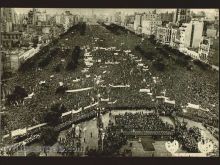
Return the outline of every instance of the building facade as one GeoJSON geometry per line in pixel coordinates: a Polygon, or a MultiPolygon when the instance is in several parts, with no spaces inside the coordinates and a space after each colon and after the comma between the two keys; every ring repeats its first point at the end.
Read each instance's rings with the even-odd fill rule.
{"type": "Polygon", "coordinates": [[[193,48],[198,48],[200,44],[201,40],[202,42],[203,34],[203,29],[204,25],[203,21],[192,21],[192,30],[191,34],[190,47],[193,48]]]}
{"type": "Polygon", "coordinates": [[[156,33],[157,27],[162,25],[162,21],[160,20],[143,20],[142,25],[142,33],[148,35],[155,35],[156,33]]]}
{"type": "Polygon", "coordinates": [[[141,20],[142,15],[141,14],[137,14],[135,15],[134,26],[134,31],[135,31],[139,30],[137,29],[141,27],[142,21],[141,23],[142,19],[141,20]]]}
{"type": "Polygon", "coordinates": [[[168,27],[162,27],[158,26],[156,32],[156,40],[163,44],[170,44],[171,39],[172,29],[168,27]]]}
{"type": "Polygon", "coordinates": [[[181,47],[192,48],[198,48],[200,43],[202,39],[203,33],[203,22],[201,21],[192,21],[189,23],[183,23],[181,27],[180,28],[180,41],[181,47]]]}
{"type": "Polygon", "coordinates": [[[179,24],[186,23],[190,22],[190,10],[188,9],[176,9],[174,14],[173,21],[175,23],[179,24]]]}
{"type": "Polygon", "coordinates": [[[21,44],[22,40],[21,41],[22,37],[22,32],[1,32],[1,38],[2,46],[6,48],[10,48],[19,46],[21,44]]]}
{"type": "Polygon", "coordinates": [[[208,60],[209,53],[210,49],[210,39],[206,38],[207,39],[203,39],[199,46],[199,51],[198,51],[200,58],[200,60],[207,62],[208,60]]]}

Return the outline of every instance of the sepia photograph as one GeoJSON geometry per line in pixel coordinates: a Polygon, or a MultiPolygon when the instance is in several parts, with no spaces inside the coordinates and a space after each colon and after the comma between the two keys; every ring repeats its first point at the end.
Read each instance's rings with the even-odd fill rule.
{"type": "Polygon", "coordinates": [[[1,79],[0,130],[0,157],[158,157],[219,157],[219,9],[211,8],[94,8],[34,8],[0,7],[0,74],[1,79]]]}

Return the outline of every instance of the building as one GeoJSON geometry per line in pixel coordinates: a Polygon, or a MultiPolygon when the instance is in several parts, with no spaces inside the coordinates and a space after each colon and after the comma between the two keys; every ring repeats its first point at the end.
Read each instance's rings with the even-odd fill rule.
{"type": "Polygon", "coordinates": [[[114,23],[121,24],[121,12],[116,12],[114,15],[114,23]]]}
{"type": "Polygon", "coordinates": [[[179,28],[180,30],[180,47],[191,48],[198,48],[202,39],[203,31],[203,25],[204,25],[202,21],[192,21],[189,23],[183,23],[181,27],[179,28]]]}
{"type": "Polygon", "coordinates": [[[130,26],[128,27],[134,29],[134,25],[135,15],[127,15],[125,18],[125,27],[126,27],[130,26]]]}
{"type": "Polygon", "coordinates": [[[141,24],[142,28],[142,33],[146,35],[156,35],[156,32],[158,25],[159,27],[162,26],[161,16],[155,12],[157,11],[155,9],[153,12],[149,13],[143,15],[141,24]]]}
{"type": "Polygon", "coordinates": [[[142,25],[142,33],[146,35],[155,35],[156,33],[156,31],[157,27],[162,25],[162,21],[160,20],[143,20],[142,25]]]}
{"type": "Polygon", "coordinates": [[[31,25],[36,25],[37,17],[36,19],[36,15],[37,11],[34,7],[32,11],[31,9],[28,13],[28,24],[31,25]]]}
{"type": "Polygon", "coordinates": [[[166,23],[173,22],[174,13],[170,13],[166,12],[167,13],[161,13],[160,16],[162,23],[166,23]]]}
{"type": "Polygon", "coordinates": [[[47,21],[47,17],[46,12],[41,13],[40,11],[38,14],[37,12],[36,18],[37,16],[37,21],[46,22],[47,21]]]}
{"type": "Polygon", "coordinates": [[[180,44],[180,29],[177,27],[172,27],[171,30],[171,34],[170,45],[173,49],[174,48],[178,49],[180,44]]]}
{"type": "Polygon", "coordinates": [[[6,51],[1,53],[2,55],[2,64],[3,64],[2,68],[3,72],[8,73],[8,72],[13,73],[15,73],[18,69],[20,65],[19,58],[19,52],[17,51],[6,51]]]}
{"type": "Polygon", "coordinates": [[[0,18],[1,28],[1,32],[12,32],[13,30],[13,25],[17,24],[18,22],[18,17],[15,11],[13,10],[15,9],[9,8],[0,8],[0,15],[1,13],[0,18]]]}
{"type": "Polygon", "coordinates": [[[203,29],[204,25],[203,21],[192,21],[192,29],[191,36],[190,47],[194,48],[198,48],[203,38],[203,29]]]}
{"type": "Polygon", "coordinates": [[[42,33],[45,34],[49,34],[50,32],[51,27],[49,26],[43,26],[42,29],[42,33]]]}
{"type": "Polygon", "coordinates": [[[217,37],[217,30],[213,28],[208,28],[206,31],[206,36],[209,37],[213,38],[217,37]]]}
{"type": "Polygon", "coordinates": [[[121,26],[125,26],[126,24],[126,18],[128,16],[123,13],[121,13],[121,26]]]}
{"type": "Polygon", "coordinates": [[[171,39],[172,29],[168,27],[166,27],[158,26],[156,32],[156,40],[163,44],[170,44],[171,39]]]}
{"type": "Polygon", "coordinates": [[[64,16],[64,21],[63,19],[64,23],[63,21],[64,30],[67,31],[69,29],[70,25],[70,21],[68,16],[64,16]]]}
{"type": "Polygon", "coordinates": [[[20,45],[22,41],[22,32],[1,32],[1,42],[3,47],[5,48],[9,48],[16,47],[20,45]]]}
{"type": "Polygon", "coordinates": [[[176,9],[174,14],[173,21],[173,22],[181,25],[182,23],[186,23],[190,22],[190,18],[191,20],[190,15],[190,10],[188,9],[176,9]]]}
{"type": "Polygon", "coordinates": [[[200,44],[199,47],[199,51],[198,51],[200,58],[200,60],[207,62],[208,61],[208,57],[210,49],[210,39],[206,38],[207,39],[203,39],[200,44]]]}
{"type": "Polygon", "coordinates": [[[61,15],[55,15],[55,23],[58,25],[62,24],[61,23],[61,15]]]}
{"type": "Polygon", "coordinates": [[[134,31],[135,31],[139,30],[137,29],[141,27],[142,21],[141,23],[142,18],[141,20],[142,15],[141,14],[137,14],[135,15],[134,24],[134,31]]]}

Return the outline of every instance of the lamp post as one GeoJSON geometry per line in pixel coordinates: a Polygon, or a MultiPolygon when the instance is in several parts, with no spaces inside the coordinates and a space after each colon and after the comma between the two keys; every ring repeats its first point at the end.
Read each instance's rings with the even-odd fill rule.
{"type": "Polygon", "coordinates": [[[102,137],[102,152],[103,150],[103,141],[105,136],[105,132],[102,132],[101,139],[102,137]]]}
{"type": "Polygon", "coordinates": [[[87,128],[85,126],[83,130],[84,134],[84,145],[83,143],[84,148],[83,152],[85,156],[85,148],[86,150],[85,142],[86,144],[85,140],[86,136],[86,132],[87,128]]]}
{"type": "Polygon", "coordinates": [[[83,129],[84,135],[84,140],[86,137],[86,132],[87,128],[86,127],[83,129]]]}
{"type": "MultiPolygon", "coordinates": [[[[27,155],[25,144],[26,146],[26,144],[23,140],[24,151],[24,155],[26,158],[27,155]]],[[[46,154],[46,156],[47,156],[47,155],[46,154]]]]}
{"type": "MultiPolygon", "coordinates": [[[[184,106],[184,109],[182,109],[183,114],[187,112],[187,111],[184,106]]],[[[183,116],[183,125],[184,123],[184,114],[183,116]]]]}

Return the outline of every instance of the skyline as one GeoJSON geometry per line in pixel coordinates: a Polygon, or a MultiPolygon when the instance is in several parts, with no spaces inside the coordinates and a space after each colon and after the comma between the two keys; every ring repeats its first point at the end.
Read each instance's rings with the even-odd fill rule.
{"type": "MultiPolygon", "coordinates": [[[[126,14],[132,14],[136,12],[145,12],[150,10],[154,10],[154,8],[116,8],[36,8],[39,9],[41,11],[47,10],[45,11],[49,14],[55,15],[53,14],[60,14],[66,11],[69,11],[74,14],[82,14],[87,15],[91,14],[92,10],[95,11],[96,14],[103,14],[103,12],[106,14],[111,14],[114,12],[121,11],[126,14]]],[[[211,17],[216,14],[216,9],[189,9],[192,11],[196,13],[203,11],[206,13],[207,17],[211,17]]],[[[14,8],[17,14],[24,14],[31,10],[33,8],[14,8]]],[[[158,8],[156,8],[158,13],[163,13],[169,11],[167,12],[172,12],[176,9],[171,8],[169,9],[158,8]]]]}

